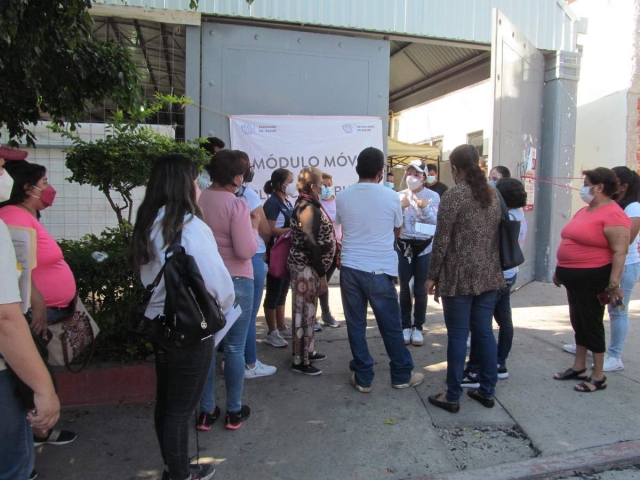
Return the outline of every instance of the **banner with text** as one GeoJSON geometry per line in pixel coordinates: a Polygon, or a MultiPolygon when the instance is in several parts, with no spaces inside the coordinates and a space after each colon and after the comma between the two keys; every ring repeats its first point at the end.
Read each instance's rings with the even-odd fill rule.
{"type": "Polygon", "coordinates": [[[304,167],[316,167],[333,176],[333,183],[336,193],[359,180],[355,168],[357,156],[364,148],[373,147],[383,150],[383,140],[382,121],[380,117],[308,116],[268,116],[244,115],[230,117],[230,126],[231,148],[244,151],[248,154],[255,169],[254,179],[249,186],[258,192],[262,201],[267,198],[263,191],[263,186],[276,168],[285,168],[293,173],[296,180],[299,173],[304,167]]]}

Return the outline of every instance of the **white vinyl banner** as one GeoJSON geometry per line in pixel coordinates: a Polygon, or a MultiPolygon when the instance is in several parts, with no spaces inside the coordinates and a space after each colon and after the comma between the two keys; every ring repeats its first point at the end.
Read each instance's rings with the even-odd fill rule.
{"type": "Polygon", "coordinates": [[[304,167],[316,167],[333,176],[333,183],[336,193],[359,180],[355,169],[357,156],[364,148],[371,147],[383,150],[383,140],[382,121],[380,117],[308,116],[268,116],[244,115],[230,117],[230,133],[232,149],[243,150],[248,154],[255,169],[254,179],[249,186],[258,192],[262,201],[267,198],[263,191],[264,183],[270,179],[273,171],[279,168],[285,168],[293,173],[296,180],[299,173],[304,167]]]}

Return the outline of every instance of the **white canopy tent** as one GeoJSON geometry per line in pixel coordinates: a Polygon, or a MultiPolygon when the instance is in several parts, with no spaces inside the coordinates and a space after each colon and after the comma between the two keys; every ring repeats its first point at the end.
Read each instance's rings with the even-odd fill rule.
{"type": "Polygon", "coordinates": [[[389,160],[388,164],[390,169],[401,165],[405,165],[415,159],[421,159],[430,160],[430,163],[437,163],[440,153],[440,149],[437,147],[429,145],[419,145],[400,142],[390,137],[389,136],[387,144],[387,156],[389,160]]]}

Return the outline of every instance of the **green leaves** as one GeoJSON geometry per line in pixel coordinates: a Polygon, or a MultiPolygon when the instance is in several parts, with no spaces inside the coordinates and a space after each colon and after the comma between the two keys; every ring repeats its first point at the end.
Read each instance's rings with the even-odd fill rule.
{"type": "Polygon", "coordinates": [[[109,98],[126,110],[134,110],[142,104],[143,98],[137,69],[126,49],[114,43],[93,42],[90,35],[93,22],[85,7],[85,0],[0,0],[0,69],[0,126],[5,125],[9,132],[9,139],[14,139],[25,136],[27,144],[34,144],[34,137],[28,128],[46,116],[59,126],[65,121],[75,124],[82,118],[88,103],[98,104],[109,98]]]}

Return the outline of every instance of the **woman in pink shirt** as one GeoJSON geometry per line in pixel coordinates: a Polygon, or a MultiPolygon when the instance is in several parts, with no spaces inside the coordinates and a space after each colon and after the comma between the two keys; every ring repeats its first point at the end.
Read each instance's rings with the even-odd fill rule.
{"type": "MultiPolygon", "coordinates": [[[[213,183],[201,193],[199,203],[203,211],[203,220],[212,229],[221,257],[233,280],[236,302],[242,312],[224,338],[225,363],[224,368],[227,397],[226,403],[227,409],[225,428],[235,430],[250,416],[250,407],[241,403],[245,372],[244,351],[253,305],[253,273],[252,258],[258,247],[258,228],[261,217],[250,213],[247,203],[236,195],[237,190],[241,187],[245,173],[249,170],[249,161],[233,150],[220,150],[206,168],[213,183]]],[[[220,410],[215,403],[215,354],[200,402],[200,414],[197,425],[198,430],[209,431],[220,414],[220,410]]]]}
{"type": "Polygon", "coordinates": [[[605,305],[610,303],[613,309],[623,307],[625,301],[620,285],[629,243],[631,221],[622,209],[611,198],[618,188],[618,181],[614,171],[601,167],[584,172],[584,185],[580,190],[581,199],[588,205],[577,212],[561,233],[562,240],[557,252],[557,266],[553,278],[554,284],[559,287],[564,285],[567,292],[571,324],[575,333],[576,352],[573,366],[553,376],[558,380],[584,380],[573,388],[580,393],[606,389],[607,385],[603,369],[604,355],[606,348],[603,320],[605,305]],[[587,350],[593,351],[593,369],[589,377],[586,373],[586,360],[587,350]]]}

